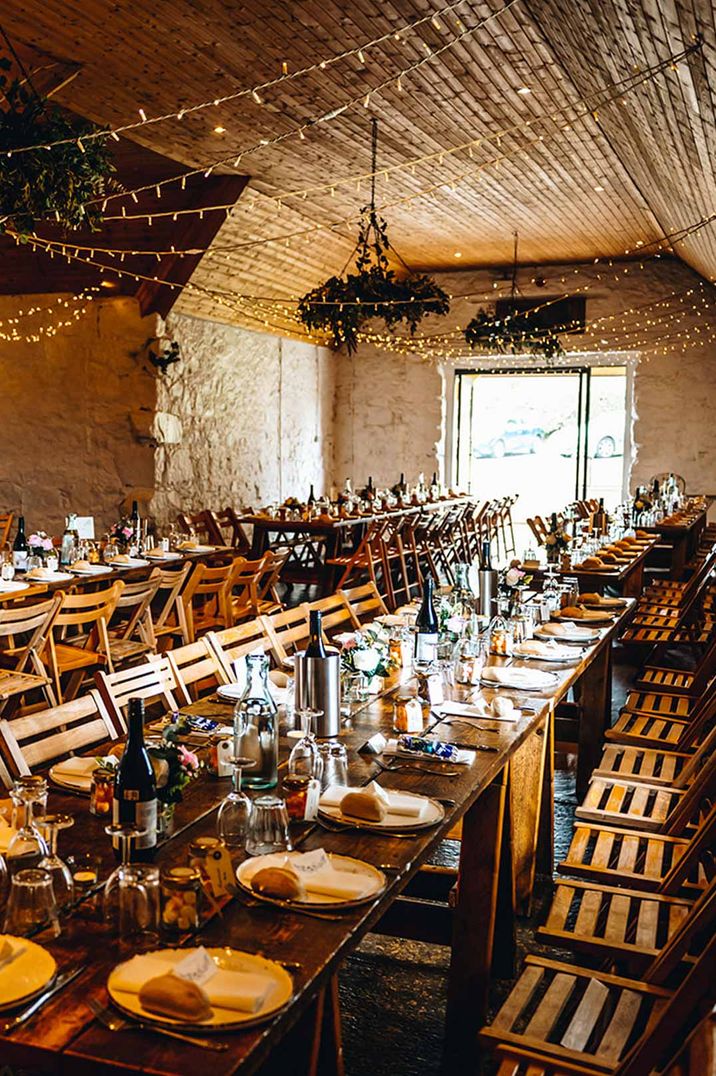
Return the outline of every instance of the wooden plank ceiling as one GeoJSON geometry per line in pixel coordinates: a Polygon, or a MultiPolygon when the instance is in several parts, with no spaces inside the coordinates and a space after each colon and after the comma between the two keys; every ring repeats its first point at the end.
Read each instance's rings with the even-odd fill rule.
{"type": "MultiPolygon", "coordinates": [[[[140,107],[150,116],[171,112],[279,77],[284,63],[291,72],[388,34],[382,43],[261,92],[261,104],[249,96],[130,132],[136,143],[192,169],[242,155],[237,167],[221,164],[208,176],[249,174],[251,184],[219,231],[176,308],[254,327],[281,327],[282,317],[243,296],[294,297],[341,268],[352,248],[355,210],[367,200],[367,185],[340,181],[370,171],[369,119],[380,120],[380,167],[388,169],[443,150],[447,155],[378,177],[378,190],[394,244],[409,265],[434,270],[503,265],[511,259],[513,230],[519,230],[521,263],[533,265],[620,256],[710,215],[716,183],[713,93],[716,46],[713,9],[709,0],[512,0],[467,0],[412,32],[405,26],[447,6],[439,0],[292,0],[282,3],[161,0],[150,7],[134,0],[111,6],[92,0],[11,0],[2,22],[13,38],[78,66],[77,74],[55,96],[59,103],[104,125],[136,122],[140,107]],[[704,36],[704,49],[611,102],[591,110],[594,95],[687,48],[696,32],[704,36]],[[451,155],[450,149],[479,137],[481,144],[451,155]],[[421,67],[396,81],[401,70],[426,58],[421,67]],[[349,104],[337,117],[313,122],[349,104]],[[309,122],[304,139],[295,132],[309,122]]],[[[674,247],[681,257],[707,278],[716,279],[716,227],[708,226],[674,247]]]]}

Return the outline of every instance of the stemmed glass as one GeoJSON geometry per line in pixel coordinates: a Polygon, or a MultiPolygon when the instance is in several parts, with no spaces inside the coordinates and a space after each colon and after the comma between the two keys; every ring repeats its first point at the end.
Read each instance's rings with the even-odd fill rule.
{"type": "Polygon", "coordinates": [[[116,915],[119,898],[118,894],[123,875],[130,866],[132,842],[145,834],[146,830],[135,825],[118,823],[112,823],[105,826],[105,833],[114,840],[118,840],[120,852],[120,865],[114,870],[105,883],[103,900],[105,918],[111,919],[116,915]]]}
{"type": "Polygon", "coordinates": [[[44,869],[50,873],[52,880],[55,899],[59,907],[70,904],[74,898],[74,883],[72,873],[69,867],[57,854],[58,835],[60,831],[71,827],[74,823],[74,818],[66,814],[46,815],[36,823],[47,843],[48,847],[48,854],[38,863],[38,869],[44,869]]]}
{"type": "Polygon", "coordinates": [[[48,848],[33,819],[33,810],[36,803],[45,803],[47,794],[47,782],[41,777],[27,776],[18,779],[11,791],[16,817],[22,816],[22,823],[10,842],[6,856],[8,868],[11,874],[24,867],[34,867],[44,857],[48,856],[48,848]]]}
{"type": "Polygon", "coordinates": [[[306,708],[296,710],[302,732],[302,737],[294,746],[290,753],[288,761],[288,773],[293,776],[303,776],[320,780],[323,768],[323,762],[313,729],[313,721],[322,715],[323,711],[306,708]]]}
{"type": "Polygon", "coordinates": [[[104,887],[103,912],[105,918],[115,923],[122,941],[129,941],[135,945],[145,943],[149,944],[156,943],[159,926],[159,869],[153,865],[130,863],[132,842],[145,834],[145,829],[136,825],[119,823],[106,826],[105,831],[108,835],[119,840],[121,863],[110,876],[104,887]]]}
{"type": "Polygon", "coordinates": [[[217,834],[225,843],[229,847],[238,847],[244,843],[252,810],[252,800],[242,791],[241,784],[242,770],[251,768],[256,765],[256,760],[245,756],[235,755],[227,760],[232,768],[232,789],[220,805],[217,817],[217,834]]]}

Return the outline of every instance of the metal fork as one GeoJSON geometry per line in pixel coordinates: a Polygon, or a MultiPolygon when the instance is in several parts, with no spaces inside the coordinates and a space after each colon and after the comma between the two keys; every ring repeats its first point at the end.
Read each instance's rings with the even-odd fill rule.
{"type": "Polygon", "coordinates": [[[459,775],[460,770],[440,770],[437,766],[425,765],[411,761],[407,762],[385,763],[374,758],[372,760],[382,771],[390,773],[392,772],[409,771],[444,777],[454,777],[459,775]]]}
{"type": "Polygon", "coordinates": [[[228,1050],[228,1044],[176,1032],[160,1026],[123,1018],[119,1016],[107,1007],[90,998],[88,1005],[95,1017],[107,1028],[113,1032],[119,1032],[127,1030],[138,1030],[151,1032],[171,1038],[203,1048],[217,1052],[224,1052],[228,1050]]]}

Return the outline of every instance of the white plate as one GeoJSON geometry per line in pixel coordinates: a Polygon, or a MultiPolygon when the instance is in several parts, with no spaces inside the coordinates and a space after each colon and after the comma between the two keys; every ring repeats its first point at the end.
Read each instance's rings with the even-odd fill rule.
{"type": "Polygon", "coordinates": [[[65,581],[69,581],[73,579],[72,573],[58,571],[50,573],[46,576],[37,578],[30,572],[26,573],[25,578],[28,582],[41,584],[46,583],[65,581]]]}
{"type": "Polygon", "coordinates": [[[579,631],[570,631],[566,634],[556,635],[547,630],[545,625],[535,628],[535,636],[546,639],[569,642],[578,642],[584,644],[588,644],[599,640],[601,632],[597,629],[591,628],[580,629],[579,631]],[[582,630],[589,634],[581,634],[582,630]]]}
{"type": "Polygon", "coordinates": [[[436,800],[400,789],[391,791],[400,791],[401,795],[409,796],[426,801],[427,806],[421,818],[410,818],[403,815],[392,814],[388,813],[381,822],[372,822],[343,815],[339,807],[319,807],[319,814],[335,821],[343,822],[356,828],[391,832],[396,831],[416,831],[432,827],[444,819],[445,813],[443,805],[436,800]]]}
{"type": "Polygon", "coordinates": [[[483,668],[481,676],[482,681],[498,688],[500,687],[529,690],[540,690],[551,687],[555,684],[557,678],[555,674],[537,670],[507,667],[488,667],[483,668]],[[505,679],[500,679],[495,675],[498,668],[505,679]]]}
{"type": "Polygon", "coordinates": [[[519,645],[514,648],[514,656],[524,660],[531,660],[562,663],[576,661],[580,659],[580,650],[576,648],[569,648],[564,647],[558,652],[550,652],[542,654],[538,654],[526,652],[520,652],[519,645]]]}
{"type": "MultiPolygon", "coordinates": [[[[288,1004],[293,996],[293,981],[288,972],[278,964],[259,956],[226,947],[206,949],[220,968],[228,970],[265,974],[275,981],[261,1009],[256,1014],[218,1008],[213,1008],[211,1017],[205,1021],[187,1023],[146,1011],[140,1004],[138,994],[116,989],[113,985],[114,970],[109,976],[106,986],[111,999],[118,1008],[143,1022],[193,1031],[210,1032],[215,1031],[238,1030],[264,1022],[288,1004]]],[[[191,953],[192,949],[163,949],[149,954],[166,962],[168,971],[191,953]]]]}
{"type": "MultiPolygon", "coordinates": [[[[275,862],[276,855],[252,857],[240,864],[236,871],[236,876],[240,886],[255,898],[280,905],[293,904],[297,906],[330,906],[334,908],[352,908],[374,900],[385,889],[386,879],[382,871],[367,862],[351,857],[328,853],[328,857],[332,865],[344,872],[358,875],[370,883],[370,890],[363,897],[347,900],[332,896],[308,892],[304,900],[289,901],[277,900],[253,890],[250,883],[255,874],[266,865],[275,862]]],[[[286,857],[289,861],[292,857],[302,853],[286,852],[286,857]]]]}
{"type": "Polygon", "coordinates": [[[0,970],[0,1010],[8,1009],[19,1005],[44,989],[55,976],[57,968],[55,960],[47,950],[28,939],[5,935],[0,935],[0,945],[7,939],[15,948],[24,947],[26,951],[0,970]]]}
{"type": "MultiPolygon", "coordinates": [[[[239,684],[229,684],[217,686],[217,695],[226,701],[233,702],[239,701],[243,696],[245,689],[245,685],[239,684]]],[[[278,686],[270,681],[269,684],[269,691],[276,704],[280,705],[284,703],[288,695],[288,688],[278,686]]]]}
{"type": "Polygon", "coordinates": [[[81,775],[57,775],[53,772],[55,767],[51,767],[48,774],[53,784],[62,789],[89,795],[91,790],[91,777],[84,777],[81,775]]]}
{"type": "Polygon", "coordinates": [[[601,602],[590,601],[580,597],[580,604],[591,610],[602,611],[606,613],[612,613],[621,611],[628,606],[628,600],[621,598],[608,598],[601,602]]]}
{"type": "Polygon", "coordinates": [[[579,626],[587,626],[597,624],[611,624],[616,613],[610,613],[606,612],[600,613],[593,610],[587,610],[589,615],[580,617],[575,619],[573,616],[564,616],[560,613],[553,612],[551,615],[552,621],[568,621],[574,623],[578,623],[579,626]]]}
{"type": "Polygon", "coordinates": [[[4,580],[0,582],[0,594],[7,593],[12,593],[21,591],[30,587],[30,583],[14,580],[4,580]]]}
{"type": "Polygon", "coordinates": [[[152,551],[146,554],[146,557],[151,560],[161,561],[164,560],[174,560],[182,558],[182,554],[177,552],[165,551],[156,552],[152,551]]]}
{"type": "Polygon", "coordinates": [[[93,565],[89,568],[75,568],[74,566],[70,566],[70,571],[75,574],[89,576],[102,574],[106,574],[110,569],[109,565],[93,565]]]}
{"type": "Polygon", "coordinates": [[[117,570],[128,570],[134,568],[144,567],[150,564],[149,560],[142,558],[131,558],[126,562],[117,563],[114,561],[110,561],[109,566],[117,570]]]}
{"type": "Polygon", "coordinates": [[[197,545],[189,548],[177,548],[180,555],[194,554],[214,552],[217,547],[210,545],[197,545]]]}

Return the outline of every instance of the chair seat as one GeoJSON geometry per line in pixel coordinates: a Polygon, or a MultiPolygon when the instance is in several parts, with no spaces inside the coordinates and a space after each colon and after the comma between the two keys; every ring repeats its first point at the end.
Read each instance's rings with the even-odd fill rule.
{"type": "Polygon", "coordinates": [[[653,787],[649,785],[595,777],[591,781],[582,806],[577,808],[575,814],[581,820],[600,822],[653,831],[661,828],[682,795],[683,791],[670,787],[653,787]]]}
{"type": "Polygon", "coordinates": [[[107,663],[107,658],[105,654],[90,650],[75,647],[66,644],[58,643],[55,647],[58,667],[61,673],[70,670],[84,668],[96,665],[103,665],[107,663]]]}
{"type": "Polygon", "coordinates": [[[681,774],[691,757],[690,753],[658,750],[639,746],[615,743],[607,743],[604,748],[601,760],[593,772],[594,776],[616,779],[625,779],[631,782],[646,783],[654,785],[672,785],[677,783],[681,774]]]}
{"type": "Polygon", "coordinates": [[[32,674],[0,669],[0,700],[5,700],[15,695],[48,685],[51,681],[48,677],[32,674]]]}
{"type": "Polygon", "coordinates": [[[136,640],[110,639],[110,654],[114,664],[118,664],[131,658],[151,653],[153,653],[153,649],[149,644],[136,640]]]}

